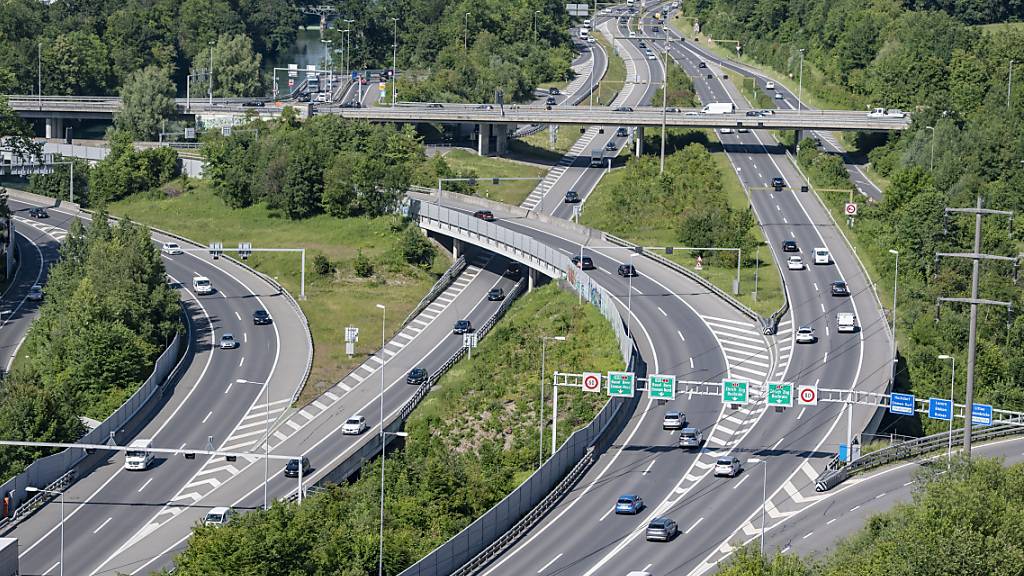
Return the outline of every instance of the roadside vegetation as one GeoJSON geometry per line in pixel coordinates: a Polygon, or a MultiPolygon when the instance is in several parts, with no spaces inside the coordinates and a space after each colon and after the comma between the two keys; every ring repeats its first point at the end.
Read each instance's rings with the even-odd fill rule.
{"type": "MultiPolygon", "coordinates": [[[[472,152],[460,149],[456,149],[444,154],[445,162],[455,171],[465,176],[478,178],[476,182],[476,195],[493,200],[513,205],[519,205],[536,186],[546,173],[546,167],[500,158],[482,157],[472,152]],[[532,180],[499,180],[499,184],[493,184],[492,178],[532,178],[532,180]]],[[[444,189],[450,189],[450,183],[442,183],[444,189]]]]}
{"type": "MultiPolygon", "coordinates": [[[[84,431],[80,416],[103,420],[119,407],[151,373],[154,363],[180,328],[180,307],[176,292],[168,286],[158,251],[150,241],[148,228],[126,221],[112,226],[107,223],[106,212],[99,212],[87,231],[76,220],[60,248],[60,260],[51,267],[44,300],[11,371],[0,382],[0,436],[11,439],[75,443],[84,431]]],[[[35,448],[10,447],[0,452],[0,477],[8,478],[48,451],[35,448]]]]}
{"type": "MultiPolygon", "coordinates": [[[[550,373],[539,378],[541,336],[564,335],[568,340],[547,345],[547,370],[602,371],[621,368],[622,362],[612,329],[594,307],[578,304],[577,297],[550,284],[522,297],[474,351],[473,359],[465,359],[444,376],[407,422],[405,445],[387,456],[384,574],[397,574],[476,519],[524,480],[538,466],[539,380],[550,382],[550,373]]],[[[184,576],[219,574],[368,574],[376,572],[379,527],[380,459],[365,464],[359,479],[307,498],[302,506],[277,501],[267,512],[252,511],[219,528],[197,526],[187,548],[176,560],[176,574],[184,576]]],[[[589,422],[608,398],[604,395],[562,391],[559,403],[559,439],[589,422]]]]}
{"type": "MultiPolygon", "coordinates": [[[[777,9],[767,21],[749,6],[717,0],[696,7],[693,1],[684,2],[684,13],[701,19],[704,32],[719,37],[744,39],[744,55],[778,71],[794,86],[800,61],[799,48],[806,48],[803,84],[805,97],[818,96],[814,105],[860,109],[870,106],[898,107],[913,112],[914,123],[909,131],[884,135],[858,134],[852,138],[856,148],[869,156],[871,172],[889,181],[880,204],[862,203],[853,229],[844,229],[877,284],[884,306],[891,304],[896,261],[889,249],[900,251],[898,328],[900,357],[895,388],[924,397],[948,397],[950,371],[938,354],[955,355],[959,364],[966,360],[968,309],[954,304],[943,304],[936,318],[936,297],[969,295],[970,263],[947,259],[935,260],[935,253],[968,251],[973,239],[973,222],[964,217],[943,218],[943,207],[974,206],[978,194],[984,198],[986,207],[1020,212],[1024,205],[1020,191],[1024,186],[1024,130],[1024,88],[1014,81],[1008,96],[1008,60],[1024,61],[1024,29],[1008,25],[991,34],[971,25],[1001,21],[995,14],[1018,8],[997,1],[968,4],[928,3],[929,10],[910,10],[898,3],[866,4],[848,0],[828,4],[801,2],[777,9]]],[[[1024,318],[993,307],[981,307],[974,401],[1020,411],[1024,406],[1020,385],[1024,380],[1024,318]]],[[[1015,310],[1024,303],[1010,264],[982,264],[982,297],[1012,302],[1015,310]]],[[[821,188],[849,188],[837,162],[817,151],[805,140],[800,163],[814,183],[821,188]]],[[[1020,252],[1022,234],[1015,229],[1008,235],[1005,219],[986,218],[983,251],[1011,256],[1020,252]]],[[[935,421],[900,419],[901,433],[939,432],[944,427],[935,421]]],[[[848,193],[821,191],[821,198],[842,225],[845,220],[840,213],[848,193]]],[[[955,397],[963,398],[964,372],[958,370],[955,397]]]]}
{"type": "Polygon", "coordinates": [[[765,557],[760,556],[756,541],[736,552],[732,558],[724,562],[718,573],[723,576],[984,576],[1020,573],[1020,554],[1024,541],[1016,519],[1024,513],[1024,498],[1020,489],[1024,482],[1024,465],[1017,464],[1005,469],[999,460],[976,459],[971,462],[956,461],[948,473],[944,464],[919,473],[912,501],[870,518],[863,529],[844,540],[824,557],[802,557],[792,554],[772,553],[765,557]]]}

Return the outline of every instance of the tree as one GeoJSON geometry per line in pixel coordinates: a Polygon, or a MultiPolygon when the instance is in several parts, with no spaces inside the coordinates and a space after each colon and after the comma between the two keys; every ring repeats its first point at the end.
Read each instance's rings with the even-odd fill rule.
{"type": "Polygon", "coordinates": [[[40,159],[42,152],[42,144],[33,141],[31,127],[16,113],[8,105],[6,97],[0,95],[0,139],[4,140],[6,146],[16,155],[22,158],[27,159],[34,157],[40,159]]]}
{"type": "Polygon", "coordinates": [[[419,229],[416,225],[407,226],[402,238],[402,252],[404,258],[408,263],[424,267],[430,267],[436,254],[434,247],[419,229]]]}
{"type": "Polygon", "coordinates": [[[134,140],[147,140],[155,137],[163,120],[175,112],[175,88],[166,69],[153,66],[149,66],[132,74],[121,89],[122,107],[115,115],[114,124],[116,129],[128,133],[134,140]]]}
{"type": "Polygon", "coordinates": [[[110,70],[109,57],[106,45],[97,35],[80,31],[75,31],[58,36],[51,41],[45,43],[42,56],[44,85],[45,94],[78,95],[102,95],[108,92],[110,85],[110,70]]]}
{"type": "MultiPolygon", "coordinates": [[[[68,198],[71,190],[69,181],[71,176],[71,166],[64,164],[54,166],[54,171],[50,174],[29,175],[29,192],[58,199],[68,198]]],[[[61,156],[57,156],[55,160],[74,163],[74,186],[75,202],[88,207],[88,182],[91,166],[86,160],[61,156]]]]}
{"type": "MultiPolygon", "coordinates": [[[[214,97],[233,97],[260,95],[265,86],[261,75],[262,56],[254,51],[251,39],[243,34],[221,34],[213,48],[214,74],[214,97]]],[[[192,94],[208,94],[209,78],[205,76],[192,84],[192,94]]]]}
{"type": "Polygon", "coordinates": [[[208,68],[210,43],[215,43],[220,35],[244,33],[244,28],[238,15],[232,8],[231,3],[224,0],[184,0],[180,5],[178,13],[178,22],[177,39],[183,56],[193,63],[195,68],[208,68]]]}

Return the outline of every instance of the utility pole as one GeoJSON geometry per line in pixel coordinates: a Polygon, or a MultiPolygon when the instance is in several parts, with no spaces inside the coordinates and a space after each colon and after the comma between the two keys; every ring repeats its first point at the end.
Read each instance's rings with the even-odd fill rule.
{"type": "Polygon", "coordinates": [[[394,32],[393,37],[394,41],[393,46],[393,66],[391,75],[392,85],[392,107],[394,107],[396,103],[397,83],[397,57],[398,35],[397,25],[398,19],[393,17],[391,18],[394,22],[394,32]]]}
{"type": "Polygon", "coordinates": [[[983,208],[983,199],[979,194],[975,208],[945,208],[943,215],[947,216],[952,213],[975,214],[974,248],[972,253],[936,253],[936,262],[941,257],[963,258],[972,260],[971,298],[939,297],[936,304],[937,312],[941,302],[965,303],[970,305],[970,315],[966,390],[964,420],[964,453],[969,460],[971,453],[973,391],[975,372],[978,305],[993,305],[1005,307],[1012,312],[1012,303],[978,298],[980,260],[992,260],[1013,262],[1015,267],[1019,265],[1017,258],[981,253],[982,233],[982,218],[986,215],[997,215],[1010,217],[1008,228],[1012,228],[1013,212],[988,209],[983,208]]]}

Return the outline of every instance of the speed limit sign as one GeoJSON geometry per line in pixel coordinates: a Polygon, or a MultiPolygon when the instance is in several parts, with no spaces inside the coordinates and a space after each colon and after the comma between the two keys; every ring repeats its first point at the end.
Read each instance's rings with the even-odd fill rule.
{"type": "Polygon", "coordinates": [[[858,212],[858,204],[851,202],[845,203],[845,214],[848,216],[856,216],[858,212]]]}
{"type": "Polygon", "coordinates": [[[805,385],[798,386],[798,403],[801,405],[817,405],[818,401],[817,386],[805,385]]]}
{"type": "Polygon", "coordinates": [[[582,380],[582,389],[586,392],[600,392],[601,388],[602,373],[584,373],[582,380]]]}

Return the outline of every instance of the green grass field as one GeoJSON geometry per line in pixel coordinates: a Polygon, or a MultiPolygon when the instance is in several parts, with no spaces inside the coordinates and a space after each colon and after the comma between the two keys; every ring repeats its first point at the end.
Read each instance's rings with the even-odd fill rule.
{"type": "Polygon", "coordinates": [[[1002,22],[1000,23],[996,23],[975,26],[981,29],[984,33],[992,34],[1014,30],[1024,29],[1024,22],[1002,22]]]}
{"type": "MultiPolygon", "coordinates": [[[[226,246],[235,246],[242,241],[251,241],[254,247],[306,247],[306,301],[299,301],[309,321],[315,349],[312,371],[300,401],[312,398],[338,381],[378,346],[376,337],[363,337],[357,347],[357,355],[351,360],[344,353],[344,326],[358,326],[364,334],[376,334],[380,326],[380,314],[374,304],[381,303],[388,307],[388,332],[394,331],[449,264],[445,256],[436,257],[433,271],[418,270],[399,262],[398,235],[390,228],[399,221],[390,217],[374,219],[360,218],[340,219],[324,216],[297,221],[277,217],[261,205],[235,210],[228,207],[200,181],[195,190],[173,198],[133,197],[111,204],[110,213],[178,234],[203,244],[219,240],[226,246]],[[338,271],[334,277],[317,278],[311,269],[316,254],[323,254],[336,264],[338,271]],[[353,273],[351,263],[360,250],[375,264],[374,278],[359,278],[353,273]]],[[[256,254],[248,259],[249,265],[277,279],[298,299],[300,283],[300,260],[298,254],[256,254]]]]}
{"type": "Polygon", "coordinates": [[[459,171],[472,170],[478,175],[477,194],[482,197],[518,206],[536,186],[546,172],[545,168],[501,158],[483,157],[461,149],[454,149],[443,156],[449,165],[459,171]],[[495,185],[490,180],[495,177],[504,178],[533,178],[533,180],[505,181],[495,185]]]}
{"type": "Polygon", "coordinates": [[[580,126],[574,125],[560,125],[557,130],[555,145],[552,147],[550,140],[550,133],[548,127],[542,130],[519,139],[523,143],[530,147],[542,150],[557,152],[559,154],[554,157],[556,161],[573,146],[581,135],[580,126]]]}

